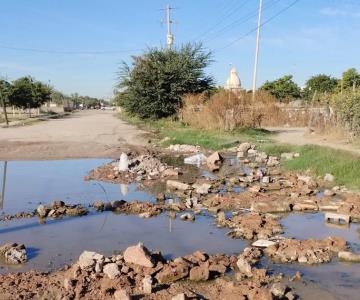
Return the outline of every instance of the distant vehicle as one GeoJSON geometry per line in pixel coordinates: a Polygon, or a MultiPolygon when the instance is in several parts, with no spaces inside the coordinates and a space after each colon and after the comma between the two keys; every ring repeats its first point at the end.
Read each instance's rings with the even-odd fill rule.
{"type": "Polygon", "coordinates": [[[101,110],[115,110],[115,107],[103,106],[102,105],[101,110]]]}

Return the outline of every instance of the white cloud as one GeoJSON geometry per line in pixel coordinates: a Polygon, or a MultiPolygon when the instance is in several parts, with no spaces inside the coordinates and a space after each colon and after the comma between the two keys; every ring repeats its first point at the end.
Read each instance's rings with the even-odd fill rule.
{"type": "Polygon", "coordinates": [[[325,16],[332,17],[353,17],[357,18],[360,17],[360,11],[358,10],[354,10],[349,7],[345,8],[342,9],[338,8],[325,7],[320,10],[320,14],[325,16]]]}

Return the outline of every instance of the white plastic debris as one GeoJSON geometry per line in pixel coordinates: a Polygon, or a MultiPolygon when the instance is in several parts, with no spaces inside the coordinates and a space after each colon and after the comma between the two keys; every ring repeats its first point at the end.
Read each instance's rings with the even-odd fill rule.
{"type": "Polygon", "coordinates": [[[127,154],[123,152],[120,157],[118,169],[120,170],[118,171],[127,171],[128,169],[129,161],[128,163],[128,158],[127,154]]]}
{"type": "Polygon", "coordinates": [[[184,159],[184,163],[187,164],[195,165],[199,166],[205,163],[207,158],[204,154],[200,153],[186,158],[184,159]]]}

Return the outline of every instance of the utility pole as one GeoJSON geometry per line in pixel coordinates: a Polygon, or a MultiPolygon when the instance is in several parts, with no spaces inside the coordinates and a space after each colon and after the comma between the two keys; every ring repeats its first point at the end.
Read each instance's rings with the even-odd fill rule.
{"type": "Polygon", "coordinates": [[[171,25],[173,22],[171,19],[171,10],[175,8],[172,7],[168,4],[166,7],[165,12],[166,10],[166,20],[167,32],[166,37],[167,49],[170,50],[171,50],[172,46],[174,42],[174,36],[171,31],[171,25]]]}
{"type": "Polygon", "coordinates": [[[255,101],[256,86],[257,74],[258,59],[259,53],[259,48],[260,32],[261,24],[262,6],[262,0],[259,0],[259,6],[258,19],[257,32],[256,43],[255,58],[253,75],[252,92],[252,99],[254,103],[255,101]]]}

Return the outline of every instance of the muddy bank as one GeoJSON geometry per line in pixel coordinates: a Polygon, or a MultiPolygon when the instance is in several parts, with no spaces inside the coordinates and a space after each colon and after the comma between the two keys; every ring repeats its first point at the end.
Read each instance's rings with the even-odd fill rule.
{"type": "Polygon", "coordinates": [[[1,283],[0,290],[3,299],[55,298],[60,299],[136,299],[140,298],[145,299],[227,299],[296,299],[296,295],[289,286],[284,285],[281,276],[267,274],[266,269],[259,269],[254,266],[259,256],[256,249],[249,249],[237,256],[227,256],[223,254],[209,255],[205,252],[197,251],[191,254],[168,261],[158,252],[151,252],[141,244],[128,247],[124,252],[107,257],[95,252],[85,251],[81,254],[77,262],[61,271],[50,273],[38,273],[34,272],[4,275],[0,276],[1,283]]]}

